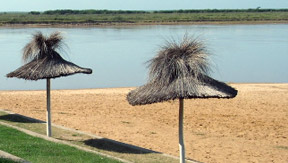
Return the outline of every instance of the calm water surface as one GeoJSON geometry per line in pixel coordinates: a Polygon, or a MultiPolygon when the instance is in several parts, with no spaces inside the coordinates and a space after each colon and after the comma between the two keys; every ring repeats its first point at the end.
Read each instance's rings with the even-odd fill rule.
{"type": "Polygon", "coordinates": [[[40,31],[47,35],[55,31],[59,31],[63,32],[67,46],[62,53],[64,58],[77,64],[83,67],[88,67],[93,69],[93,75],[78,74],[66,77],[59,78],[52,80],[52,89],[59,89],[99,88],[108,87],[121,87],[140,86],[146,82],[148,69],[147,68],[145,62],[153,57],[157,52],[159,48],[166,40],[172,38],[181,38],[186,32],[199,37],[204,41],[213,55],[211,58],[213,71],[211,74],[216,79],[227,82],[275,82],[279,83],[288,82],[288,24],[283,24],[272,25],[184,25],[150,26],[121,27],[65,28],[0,28],[0,90],[16,90],[45,89],[45,80],[33,81],[26,81],[22,79],[8,79],[4,76],[24,64],[21,62],[22,48],[30,41],[32,33],[40,31]]]}

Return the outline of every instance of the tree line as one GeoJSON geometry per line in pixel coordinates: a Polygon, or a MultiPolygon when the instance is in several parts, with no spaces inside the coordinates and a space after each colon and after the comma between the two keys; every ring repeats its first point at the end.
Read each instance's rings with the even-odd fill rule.
{"type": "Polygon", "coordinates": [[[56,15],[75,14],[134,14],[153,13],[220,13],[239,12],[288,12],[288,9],[261,9],[259,6],[258,8],[252,9],[201,9],[181,10],[167,10],[151,11],[131,10],[96,10],[92,9],[88,10],[72,10],[68,9],[60,10],[50,10],[42,12],[37,11],[33,11],[29,12],[29,14],[38,15],[42,14],[47,15],[56,15]]]}

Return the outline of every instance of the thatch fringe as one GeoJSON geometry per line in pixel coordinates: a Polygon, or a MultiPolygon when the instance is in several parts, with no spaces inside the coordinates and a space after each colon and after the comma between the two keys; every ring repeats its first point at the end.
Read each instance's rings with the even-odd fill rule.
{"type": "Polygon", "coordinates": [[[237,91],[233,88],[222,82],[213,79],[207,76],[203,76],[200,81],[195,82],[194,78],[187,78],[183,80],[188,81],[184,83],[182,79],[175,80],[168,85],[161,85],[156,81],[147,83],[147,84],[129,92],[127,96],[128,102],[132,105],[142,105],[155,103],[182,98],[184,99],[201,98],[232,98],[237,95],[237,91]],[[194,84],[197,83],[197,85],[194,84]]]}
{"type": "Polygon", "coordinates": [[[45,58],[37,59],[37,58],[26,64],[14,71],[8,74],[7,73],[7,77],[14,77],[21,78],[27,80],[36,80],[48,78],[55,78],[63,76],[66,76],[78,73],[92,74],[92,70],[87,68],[84,68],[80,67],[73,63],[69,62],[65,60],[56,52],[53,52],[57,54],[53,54],[53,58],[48,56],[44,57],[45,58]]]}

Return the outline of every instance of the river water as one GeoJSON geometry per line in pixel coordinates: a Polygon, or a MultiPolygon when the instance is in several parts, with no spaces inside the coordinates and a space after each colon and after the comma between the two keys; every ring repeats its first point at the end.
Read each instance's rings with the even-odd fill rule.
{"type": "Polygon", "coordinates": [[[94,88],[121,87],[140,86],[146,82],[148,71],[146,61],[154,57],[161,45],[171,38],[180,39],[186,33],[197,37],[204,41],[212,55],[210,59],[213,71],[211,72],[211,76],[221,81],[228,82],[265,82],[288,83],[288,24],[265,24],[263,25],[169,25],[110,27],[74,28],[0,28],[0,90],[32,90],[45,89],[45,80],[33,81],[26,81],[22,79],[7,79],[5,75],[21,66],[22,49],[30,40],[33,33],[40,31],[46,34],[56,31],[60,31],[64,36],[66,45],[61,53],[64,58],[82,67],[88,67],[93,69],[93,75],[78,74],[66,77],[63,77],[52,80],[52,89],[71,89],[94,88]]]}

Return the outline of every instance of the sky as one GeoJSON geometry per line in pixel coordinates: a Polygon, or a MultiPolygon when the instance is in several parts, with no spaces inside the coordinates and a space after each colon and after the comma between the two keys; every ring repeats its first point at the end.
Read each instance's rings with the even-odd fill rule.
{"type": "Polygon", "coordinates": [[[120,10],[162,10],[185,9],[239,9],[258,8],[256,7],[265,8],[272,8],[276,9],[283,8],[288,8],[288,0],[0,0],[1,2],[0,8],[0,12],[19,11],[42,11],[60,9],[97,9],[120,10]]]}

